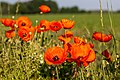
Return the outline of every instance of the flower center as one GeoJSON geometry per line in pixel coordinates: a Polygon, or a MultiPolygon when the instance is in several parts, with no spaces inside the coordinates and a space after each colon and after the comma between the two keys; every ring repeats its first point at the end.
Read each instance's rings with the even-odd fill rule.
{"type": "Polygon", "coordinates": [[[59,60],[58,56],[57,56],[53,57],[54,62],[55,61],[58,61],[59,60]]]}
{"type": "Polygon", "coordinates": [[[23,22],[21,25],[24,26],[27,24],[23,22]]]}
{"type": "Polygon", "coordinates": [[[23,34],[23,37],[26,37],[27,35],[28,34],[23,34]]]}
{"type": "Polygon", "coordinates": [[[54,26],[53,28],[58,28],[58,26],[54,26]]]}

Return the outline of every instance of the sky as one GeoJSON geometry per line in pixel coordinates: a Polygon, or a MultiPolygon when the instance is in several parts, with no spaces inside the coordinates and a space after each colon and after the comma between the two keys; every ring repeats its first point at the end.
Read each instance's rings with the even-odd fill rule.
{"type": "MultiPolygon", "coordinates": [[[[99,0],[53,0],[51,1],[56,1],[59,7],[59,8],[64,7],[70,7],[77,6],[80,8],[78,9],[91,10],[99,10],[100,8],[99,0]]],[[[111,5],[111,1],[112,3],[112,7],[113,11],[115,11],[120,10],[120,0],[100,0],[102,1],[102,6],[103,10],[108,10],[107,7],[107,1],[108,1],[109,7],[110,9],[111,5]]],[[[10,3],[14,3],[18,1],[30,1],[28,0],[0,0],[1,1],[5,1],[10,3]]]]}

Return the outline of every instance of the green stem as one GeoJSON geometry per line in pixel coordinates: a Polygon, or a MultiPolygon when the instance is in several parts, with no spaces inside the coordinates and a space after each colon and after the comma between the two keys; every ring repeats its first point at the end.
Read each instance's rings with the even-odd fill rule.
{"type": "Polygon", "coordinates": [[[16,16],[18,14],[20,5],[18,1],[17,3],[16,10],[16,16]]]}
{"type": "Polygon", "coordinates": [[[102,2],[103,1],[99,0],[100,6],[100,14],[101,20],[100,18],[101,22],[102,29],[104,29],[103,26],[104,28],[103,19],[103,15],[102,6],[102,2]]]}
{"type": "Polygon", "coordinates": [[[105,1],[107,1],[107,5],[109,18],[110,23],[113,36],[114,42],[113,40],[114,44],[115,53],[117,53],[117,48],[116,39],[115,32],[113,26],[113,22],[111,17],[112,11],[112,3],[110,1],[111,5],[111,9],[109,10],[108,0],[105,1]]]}
{"type": "Polygon", "coordinates": [[[59,78],[58,70],[58,66],[56,66],[56,68],[57,80],[61,80],[59,78]]]}

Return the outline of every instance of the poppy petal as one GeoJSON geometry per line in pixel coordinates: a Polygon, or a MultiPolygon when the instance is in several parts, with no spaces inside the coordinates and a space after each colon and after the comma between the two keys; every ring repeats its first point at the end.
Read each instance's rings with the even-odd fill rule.
{"type": "Polygon", "coordinates": [[[100,32],[94,32],[92,36],[92,38],[101,42],[108,42],[112,39],[112,35],[111,34],[107,35],[100,32]]]}
{"type": "Polygon", "coordinates": [[[51,8],[46,5],[41,5],[39,8],[41,12],[45,13],[50,12],[51,9],[49,9],[51,8]]]}

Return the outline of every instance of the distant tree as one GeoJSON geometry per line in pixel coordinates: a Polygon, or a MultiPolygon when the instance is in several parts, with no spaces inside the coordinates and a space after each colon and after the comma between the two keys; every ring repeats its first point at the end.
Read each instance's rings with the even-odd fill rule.
{"type": "Polygon", "coordinates": [[[10,9],[11,5],[5,2],[1,2],[1,4],[2,14],[7,14],[11,12],[7,9],[10,9]]]}
{"type": "Polygon", "coordinates": [[[60,10],[60,13],[78,13],[79,11],[78,7],[76,6],[70,8],[69,7],[65,8],[66,7],[62,7],[60,10]]]}
{"type": "Polygon", "coordinates": [[[70,9],[71,11],[71,13],[78,13],[79,11],[78,7],[76,6],[75,6],[70,9]]]}
{"type": "Polygon", "coordinates": [[[118,13],[120,13],[120,10],[117,10],[119,11],[115,11],[118,13]]]}

